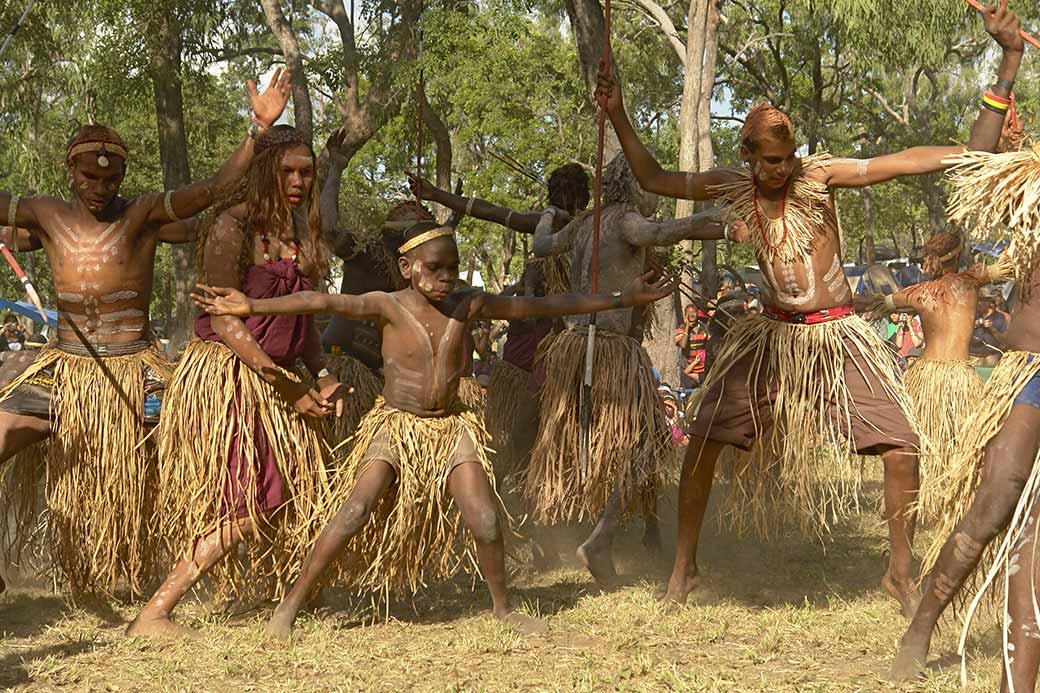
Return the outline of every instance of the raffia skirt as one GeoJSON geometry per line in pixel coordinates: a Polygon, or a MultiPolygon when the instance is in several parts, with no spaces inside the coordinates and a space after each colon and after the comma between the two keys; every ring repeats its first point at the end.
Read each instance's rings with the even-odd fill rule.
{"type": "Polygon", "coordinates": [[[148,525],[157,484],[155,449],[145,441],[151,428],[143,417],[146,390],[160,391],[174,369],[161,352],[150,347],[129,355],[92,357],[68,353],[57,348],[47,348],[0,393],[0,408],[22,414],[22,402],[32,400],[44,410],[30,412],[50,419],[53,432],[49,439],[12,459],[4,478],[5,496],[18,521],[12,542],[6,546],[8,558],[26,554],[33,566],[67,582],[74,595],[86,592],[112,593],[121,581],[135,594],[158,569],[158,547],[148,525]],[[41,515],[36,508],[42,482],[47,510],[41,515]]]}
{"type": "Polygon", "coordinates": [[[195,339],[187,346],[167,391],[165,409],[159,428],[160,484],[155,516],[157,530],[175,556],[190,561],[201,539],[233,523],[251,523],[256,532],[247,543],[250,559],[244,563],[229,559],[221,562],[211,574],[218,592],[227,595],[253,594],[258,582],[273,583],[276,595],[281,594],[288,579],[298,572],[316,529],[313,525],[317,506],[330,489],[329,451],[319,425],[304,419],[288,402],[223,344],[195,339]]]}
{"type": "MultiPolygon", "coordinates": [[[[338,579],[353,587],[387,597],[392,594],[413,593],[430,582],[448,579],[467,566],[476,566],[474,544],[463,536],[460,517],[448,490],[448,476],[460,463],[479,462],[494,491],[495,483],[488,445],[489,438],[480,414],[462,404],[458,411],[442,417],[422,417],[387,406],[380,396],[372,410],[365,415],[351,443],[352,450],[337,473],[331,493],[323,497],[315,525],[325,527],[348,500],[361,476],[373,462],[384,461],[394,468],[397,479],[377,503],[365,527],[353,537],[337,562],[338,579]]],[[[497,492],[493,494],[497,511],[508,526],[508,517],[497,492]]]]}
{"type": "Polygon", "coordinates": [[[837,519],[856,509],[862,483],[861,465],[855,456],[883,446],[916,447],[920,439],[913,425],[913,416],[891,347],[863,320],[855,315],[817,324],[794,324],[759,316],[748,316],[734,323],[691,410],[691,435],[737,446],[720,457],[719,474],[729,480],[727,495],[720,508],[720,521],[738,532],[752,531],[766,538],[791,523],[807,534],[824,535],[837,519]]]}
{"type": "Polygon", "coordinates": [[[649,482],[657,482],[674,457],[670,443],[670,433],[654,382],[650,358],[636,339],[603,331],[596,334],[591,395],[591,416],[588,467],[583,477],[580,467],[581,417],[587,336],[584,330],[570,329],[543,339],[537,353],[545,368],[545,382],[540,393],[539,430],[529,467],[523,478],[523,495],[539,522],[550,524],[599,518],[613,492],[620,490],[623,507],[630,508],[649,482]]]}

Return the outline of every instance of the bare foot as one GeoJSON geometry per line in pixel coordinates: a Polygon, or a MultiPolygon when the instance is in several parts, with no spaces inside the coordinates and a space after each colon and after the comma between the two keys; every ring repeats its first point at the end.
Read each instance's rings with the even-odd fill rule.
{"type": "Polygon", "coordinates": [[[523,614],[514,610],[507,610],[509,611],[497,612],[494,614],[497,619],[511,626],[521,633],[527,635],[545,634],[548,630],[548,626],[543,620],[537,619],[523,614]]]}
{"type": "Polygon", "coordinates": [[[291,636],[296,613],[282,602],[275,610],[265,628],[268,635],[278,640],[287,641],[291,636]]]}
{"type": "Polygon", "coordinates": [[[591,574],[600,588],[605,589],[610,589],[616,584],[618,576],[614,567],[610,549],[596,546],[587,542],[579,547],[576,552],[576,557],[591,574]]]}
{"type": "Polygon", "coordinates": [[[667,590],[661,599],[663,603],[665,613],[674,613],[685,607],[692,597],[693,604],[697,605],[708,603],[713,600],[714,596],[710,591],[708,582],[698,575],[687,575],[681,583],[677,584],[674,578],[669,580],[667,590]]]}
{"type": "Polygon", "coordinates": [[[139,637],[169,639],[183,639],[196,640],[202,637],[196,631],[171,621],[168,617],[150,618],[144,618],[140,615],[127,626],[126,635],[130,637],[139,637]]]}
{"type": "Polygon", "coordinates": [[[929,638],[917,636],[908,630],[901,639],[899,649],[893,662],[890,676],[893,681],[908,681],[918,678],[924,673],[929,647],[929,638]]]}
{"type": "Polygon", "coordinates": [[[921,599],[920,591],[917,589],[912,580],[898,580],[887,574],[882,578],[882,585],[886,591],[900,603],[902,615],[908,619],[912,619],[920,603],[921,599]]]}

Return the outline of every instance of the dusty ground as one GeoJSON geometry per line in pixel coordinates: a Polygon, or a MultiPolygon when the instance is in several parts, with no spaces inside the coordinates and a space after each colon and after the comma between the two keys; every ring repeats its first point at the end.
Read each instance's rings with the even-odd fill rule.
{"type": "MultiPolygon", "coordinates": [[[[260,627],[269,607],[231,620],[207,616],[201,604],[191,604],[178,615],[184,623],[201,629],[200,642],[164,643],[125,639],[121,634],[134,606],[72,608],[51,592],[22,587],[0,598],[0,686],[29,690],[198,690],[241,691],[412,690],[837,691],[952,691],[959,688],[958,625],[951,620],[934,642],[932,671],[922,683],[897,689],[883,678],[904,624],[894,604],[878,587],[885,561],[883,530],[876,513],[867,512],[838,527],[827,546],[793,537],[768,546],[708,530],[702,560],[717,593],[717,602],[665,616],[655,598],[668,564],[652,557],[640,546],[638,522],[617,548],[628,584],[613,594],[591,595],[587,576],[572,565],[540,575],[520,567],[513,583],[526,611],[544,616],[552,628],[546,637],[520,637],[483,614],[489,602],[483,589],[470,593],[468,580],[441,587],[390,609],[390,619],[364,626],[355,613],[341,609],[343,594],[325,594],[326,609],[302,617],[297,638],[287,646],[266,641],[260,627]]],[[[969,691],[994,691],[999,681],[998,628],[988,617],[969,642],[969,691]]],[[[675,533],[666,521],[664,530],[667,556],[675,533]]],[[[567,532],[568,553],[576,544],[577,532],[567,532]]]]}

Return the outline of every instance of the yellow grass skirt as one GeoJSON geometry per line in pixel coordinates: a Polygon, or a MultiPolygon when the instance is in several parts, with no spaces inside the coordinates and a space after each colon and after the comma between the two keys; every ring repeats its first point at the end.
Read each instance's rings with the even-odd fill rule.
{"type": "MultiPolygon", "coordinates": [[[[100,357],[73,355],[52,347],[42,351],[35,361],[0,394],[0,400],[11,394],[16,388],[53,367],[51,398],[53,435],[42,444],[46,468],[47,519],[43,535],[32,540],[37,550],[42,549],[44,566],[68,582],[73,593],[114,591],[121,577],[135,594],[158,567],[154,539],[147,524],[157,483],[154,448],[144,443],[149,430],[144,423],[145,373],[150,369],[160,380],[168,380],[173,366],[153,347],[131,355],[100,357]]],[[[35,469],[15,473],[22,482],[15,491],[23,508],[34,508],[37,491],[35,469]]]]}
{"type": "Polygon", "coordinates": [[[515,470],[520,461],[515,458],[513,447],[515,443],[513,433],[522,407],[529,404],[533,397],[528,389],[531,373],[501,359],[494,363],[487,392],[487,409],[485,419],[495,453],[495,468],[502,470],[515,470]]]}
{"type": "Polygon", "coordinates": [[[951,463],[960,445],[959,432],[970,422],[985,386],[974,367],[964,360],[927,360],[921,359],[909,368],[904,375],[904,383],[913,408],[922,439],[922,469],[927,471],[921,482],[921,513],[928,518],[935,518],[939,512],[938,505],[944,495],[944,488],[937,481],[942,478],[944,468],[951,463]]]}
{"type": "MultiPolygon", "coordinates": [[[[494,490],[495,480],[487,446],[489,439],[480,415],[463,406],[458,412],[442,417],[424,417],[387,407],[381,396],[371,411],[364,417],[352,442],[353,449],[336,476],[332,492],[323,498],[315,526],[325,527],[349,498],[369,462],[365,457],[376,434],[386,431],[390,448],[399,461],[398,475],[395,482],[378,502],[366,526],[351,540],[338,562],[339,577],[350,586],[386,596],[397,593],[414,593],[429,582],[448,579],[466,565],[476,565],[473,542],[463,542],[460,518],[447,487],[452,461],[464,432],[472,436],[480,463],[494,490]]],[[[499,511],[507,525],[508,517],[496,491],[495,498],[499,511]]]]}
{"type": "MultiPolygon", "coordinates": [[[[860,369],[875,377],[913,426],[913,417],[891,348],[866,321],[856,315],[813,325],[792,324],[760,316],[748,316],[732,324],[700,393],[720,385],[728,372],[744,359],[751,359],[747,388],[752,395],[761,389],[775,391],[771,427],[756,419],[756,442],[748,452],[734,448],[719,458],[719,474],[729,480],[729,492],[720,505],[720,522],[739,533],[751,531],[766,539],[782,528],[794,524],[805,534],[825,535],[836,520],[858,509],[863,469],[844,431],[851,430],[855,404],[845,379],[846,359],[852,347],[858,352],[860,369]]],[[[694,415],[702,400],[698,398],[690,407],[694,415]]]]}
{"type": "MultiPolygon", "coordinates": [[[[353,392],[346,395],[343,414],[338,418],[333,416],[326,419],[326,433],[332,446],[338,446],[348,440],[355,432],[362,418],[373,406],[383,387],[383,382],[374,372],[353,356],[345,354],[328,358],[328,370],[336,376],[339,382],[347,388],[353,388],[353,392]]],[[[345,446],[337,451],[344,454],[350,450],[345,446]]]]}
{"type": "MultiPolygon", "coordinates": [[[[1040,356],[1020,351],[1009,351],[1004,354],[994,369],[985,385],[981,401],[973,407],[969,422],[960,432],[957,451],[948,468],[935,475],[935,495],[932,501],[937,520],[934,540],[925,555],[922,565],[921,575],[927,575],[932,569],[944,543],[949,538],[973,501],[982,477],[985,449],[990,440],[998,433],[1009,415],[1015,399],[1028,382],[1040,371],[1040,356]]],[[[991,542],[988,554],[995,557],[997,542],[991,542]]],[[[969,589],[962,589],[961,594],[969,594],[969,589]]]]}
{"type": "Polygon", "coordinates": [[[591,402],[591,420],[587,477],[583,482],[580,468],[581,414],[587,334],[583,331],[569,330],[544,338],[539,347],[538,357],[545,365],[546,379],[540,395],[538,438],[524,480],[524,497],[539,521],[548,524],[598,518],[611,495],[620,488],[624,508],[638,498],[648,480],[656,482],[673,456],[665,415],[654,384],[650,359],[637,340],[605,331],[596,334],[591,402]]]}
{"type": "Polygon", "coordinates": [[[257,533],[246,543],[251,553],[249,570],[241,570],[235,561],[223,561],[213,573],[218,589],[237,593],[254,586],[258,577],[274,577],[279,593],[288,578],[299,570],[315,529],[307,524],[316,515],[316,506],[329,492],[328,450],[319,425],[307,421],[268,384],[223,344],[194,339],[186,348],[167,390],[163,415],[159,424],[160,485],[156,511],[156,529],[177,556],[190,561],[199,540],[238,518],[226,499],[230,487],[240,488],[245,501],[245,514],[254,524],[257,533]],[[258,505],[258,461],[251,422],[262,431],[273,453],[282,484],[283,505],[277,512],[267,513],[258,505]],[[234,481],[229,464],[236,425],[239,462],[246,478],[234,481]]]}

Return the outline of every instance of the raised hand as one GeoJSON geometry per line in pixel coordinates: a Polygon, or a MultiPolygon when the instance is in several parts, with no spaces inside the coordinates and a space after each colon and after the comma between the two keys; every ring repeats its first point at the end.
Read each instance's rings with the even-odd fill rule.
{"type": "Polygon", "coordinates": [[[993,7],[986,6],[978,10],[982,16],[986,30],[1005,51],[1024,52],[1024,41],[1020,29],[1020,21],[1017,15],[1002,5],[1004,4],[999,2],[993,7]]]}
{"type": "Polygon", "coordinates": [[[636,278],[622,293],[622,303],[626,306],[639,305],[653,302],[669,295],[676,290],[676,280],[655,270],[651,270],[636,278]]]}
{"type": "Polygon", "coordinates": [[[197,284],[197,288],[203,293],[193,293],[192,298],[198,307],[211,315],[227,315],[243,317],[252,314],[252,300],[240,291],[231,288],[221,287],[212,287],[202,284],[197,284]]]}
{"type": "Polygon", "coordinates": [[[415,196],[424,200],[433,200],[435,194],[440,191],[434,185],[424,178],[408,171],[405,172],[409,180],[409,186],[412,192],[415,196]]]}
{"type": "Polygon", "coordinates": [[[256,82],[252,80],[247,80],[247,86],[250,96],[254,117],[259,124],[266,128],[272,126],[282,114],[288,102],[291,93],[290,82],[291,71],[287,68],[278,68],[269,83],[263,94],[258,93],[256,82]]]}
{"type": "Polygon", "coordinates": [[[599,106],[609,113],[618,113],[623,111],[623,102],[621,89],[612,57],[606,55],[600,59],[595,96],[599,106]]]}

